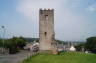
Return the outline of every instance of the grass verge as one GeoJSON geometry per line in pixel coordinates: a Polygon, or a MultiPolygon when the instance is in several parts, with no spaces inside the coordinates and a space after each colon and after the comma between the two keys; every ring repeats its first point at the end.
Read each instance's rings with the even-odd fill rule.
{"type": "Polygon", "coordinates": [[[96,63],[96,54],[88,54],[76,52],[64,52],[66,53],[61,53],[58,55],[44,54],[39,54],[35,56],[33,56],[29,59],[24,60],[22,63],[96,63]]]}

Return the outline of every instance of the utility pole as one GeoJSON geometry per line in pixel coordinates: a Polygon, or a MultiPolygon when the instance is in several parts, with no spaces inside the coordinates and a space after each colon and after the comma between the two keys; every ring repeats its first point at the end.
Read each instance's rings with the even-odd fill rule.
{"type": "Polygon", "coordinates": [[[3,50],[2,51],[4,55],[4,50],[5,48],[4,43],[5,39],[4,41],[5,35],[5,28],[6,27],[2,26],[2,32],[3,30],[2,34],[2,38],[3,46],[3,50]]]}

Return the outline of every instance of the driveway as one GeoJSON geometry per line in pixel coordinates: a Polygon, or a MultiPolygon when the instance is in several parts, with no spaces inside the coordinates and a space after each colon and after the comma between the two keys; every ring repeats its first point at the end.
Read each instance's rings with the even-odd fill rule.
{"type": "Polygon", "coordinates": [[[21,60],[27,59],[31,54],[32,56],[32,52],[23,50],[18,53],[16,54],[9,54],[1,55],[0,53],[0,63],[19,63],[23,61],[21,60]]]}

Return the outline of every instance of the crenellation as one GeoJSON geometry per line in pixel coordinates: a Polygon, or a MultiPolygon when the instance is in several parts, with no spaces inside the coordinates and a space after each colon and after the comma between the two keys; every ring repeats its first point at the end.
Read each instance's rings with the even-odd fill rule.
{"type": "Polygon", "coordinates": [[[41,8],[38,10],[43,11],[54,11],[54,9],[49,9],[51,8],[45,9],[46,8],[43,9],[41,8]]]}

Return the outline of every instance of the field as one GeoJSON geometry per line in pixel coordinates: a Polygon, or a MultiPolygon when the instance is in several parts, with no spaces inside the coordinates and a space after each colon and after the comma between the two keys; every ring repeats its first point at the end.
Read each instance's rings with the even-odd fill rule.
{"type": "Polygon", "coordinates": [[[64,52],[66,53],[62,53],[58,55],[45,54],[41,54],[34,56],[29,59],[24,60],[22,63],[96,63],[96,54],[91,54],[87,53],[86,55],[86,53],[74,52],[64,52]]]}

